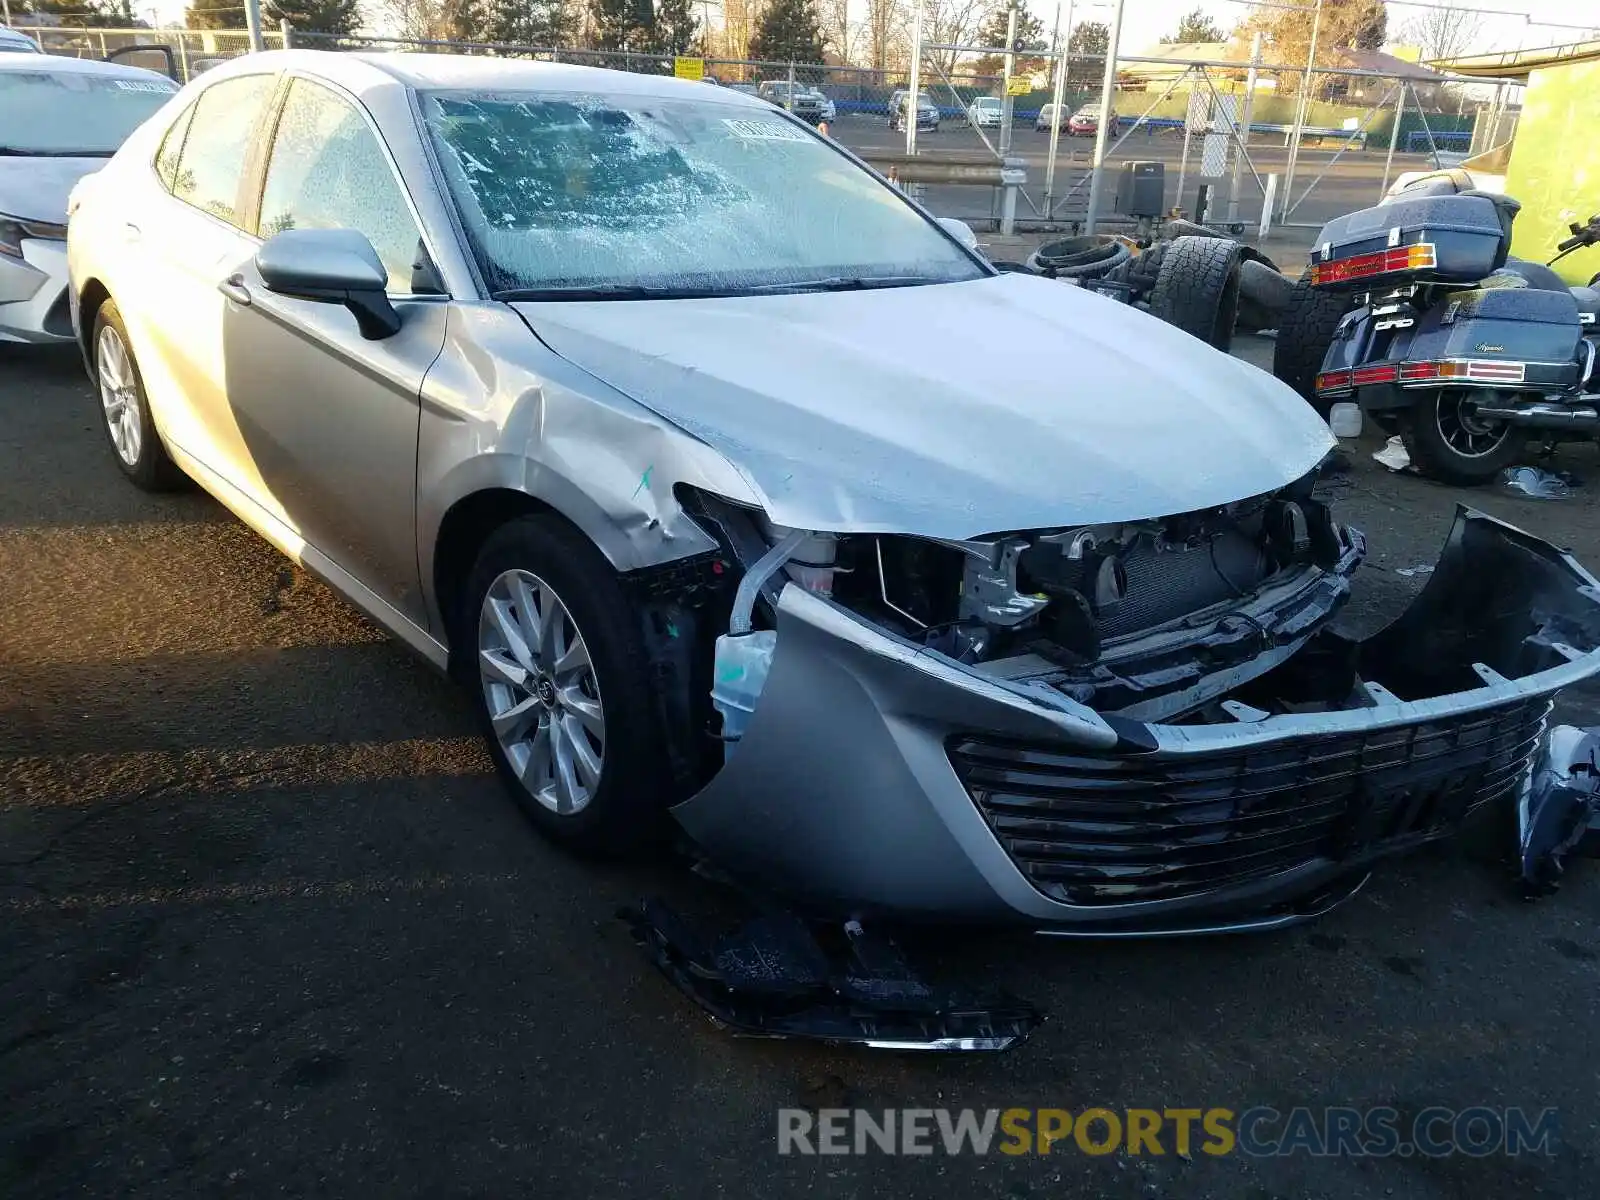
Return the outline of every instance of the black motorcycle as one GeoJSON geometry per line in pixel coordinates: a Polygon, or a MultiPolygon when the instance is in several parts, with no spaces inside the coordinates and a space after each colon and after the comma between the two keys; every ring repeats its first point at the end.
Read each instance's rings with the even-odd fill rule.
{"type": "MultiPolygon", "coordinates": [[[[1412,461],[1423,474],[1452,484],[1487,483],[1520,455],[1530,435],[1547,442],[1600,436],[1600,373],[1597,369],[1600,293],[1594,286],[1569,287],[1548,265],[1508,258],[1512,224],[1521,205],[1509,197],[1472,190],[1461,173],[1447,172],[1423,178],[1378,205],[1328,222],[1312,252],[1308,282],[1324,312],[1354,304],[1337,323],[1310,392],[1324,414],[1334,402],[1353,399],[1381,429],[1402,435],[1412,461]]],[[[1583,246],[1600,244],[1599,214],[1582,226],[1574,224],[1552,263],[1583,246]]]]}

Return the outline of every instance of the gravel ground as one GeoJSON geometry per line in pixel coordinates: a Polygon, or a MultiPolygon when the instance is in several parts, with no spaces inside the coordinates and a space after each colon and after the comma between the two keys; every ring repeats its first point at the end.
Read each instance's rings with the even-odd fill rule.
{"type": "MultiPolygon", "coordinates": [[[[1490,858],[1455,848],[1390,864],[1354,902],[1311,927],[1271,936],[1149,944],[1056,944],[1014,935],[969,934],[925,948],[945,971],[986,974],[1053,1013],[1032,1041],[1010,1056],[931,1059],[735,1040],[715,1030],[647,968],[611,912],[644,892],[694,901],[704,886],[670,865],[625,868],[580,862],[539,842],[500,791],[453,690],[200,493],[156,498],[137,494],[115,472],[78,366],[69,356],[0,351],[0,634],[0,1191],[11,1200],[73,1196],[681,1196],[736,1195],[1380,1197],[1591,1195],[1596,1165],[1596,1069],[1588,1054],[1600,972],[1600,864],[1579,863],[1561,893],[1533,907],[1516,901],[1490,858]],[[779,1158],[776,1110],[782,1106],[1089,1106],[1137,1107],[1518,1105],[1562,1110],[1554,1157],[1334,1159],[1087,1156],[779,1158]]],[[[1430,562],[1463,498],[1600,561],[1594,496],[1548,505],[1391,476],[1367,459],[1333,489],[1373,549],[1355,616],[1392,612],[1422,581],[1399,571],[1430,562]]],[[[1572,696],[1567,717],[1600,721],[1600,696],[1572,696]]],[[[1600,480],[1593,452],[1564,450],[1561,464],[1600,480]]]]}

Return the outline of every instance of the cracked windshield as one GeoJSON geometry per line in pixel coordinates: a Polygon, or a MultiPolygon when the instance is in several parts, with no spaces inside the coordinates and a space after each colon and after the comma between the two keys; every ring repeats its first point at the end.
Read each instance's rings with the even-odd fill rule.
{"type": "Polygon", "coordinates": [[[717,294],[938,283],[977,278],[983,274],[966,253],[901,198],[821,140],[780,115],[736,105],[667,101],[642,97],[467,95],[434,93],[424,98],[424,116],[478,258],[493,291],[531,299],[572,291],[622,294],[717,294]]]}

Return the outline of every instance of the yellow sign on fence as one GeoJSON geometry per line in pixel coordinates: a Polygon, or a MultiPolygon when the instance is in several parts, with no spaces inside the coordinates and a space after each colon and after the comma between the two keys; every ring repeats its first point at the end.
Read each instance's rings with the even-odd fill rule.
{"type": "Polygon", "coordinates": [[[705,59],[697,57],[680,57],[674,57],[674,75],[678,78],[700,81],[705,78],[705,59]]]}
{"type": "Polygon", "coordinates": [[[1034,89],[1032,80],[1030,76],[1013,76],[1008,80],[1007,89],[1007,94],[1014,97],[1029,95],[1034,89]]]}

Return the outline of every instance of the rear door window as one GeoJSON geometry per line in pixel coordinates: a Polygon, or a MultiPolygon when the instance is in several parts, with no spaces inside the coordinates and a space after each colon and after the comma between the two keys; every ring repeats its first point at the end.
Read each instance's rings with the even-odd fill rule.
{"type": "Polygon", "coordinates": [[[263,74],[226,79],[204,90],[195,104],[174,177],[173,192],[180,199],[238,227],[243,223],[239,206],[242,177],[252,140],[262,119],[276,81],[276,75],[263,74]]]}

